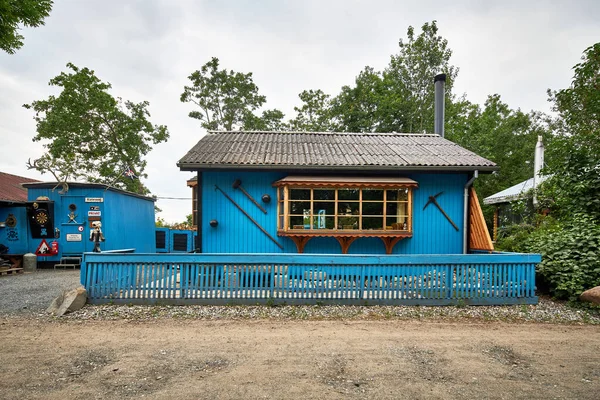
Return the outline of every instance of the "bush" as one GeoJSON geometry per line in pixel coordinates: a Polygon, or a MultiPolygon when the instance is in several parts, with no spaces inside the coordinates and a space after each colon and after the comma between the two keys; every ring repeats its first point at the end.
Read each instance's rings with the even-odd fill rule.
{"type": "Polygon", "coordinates": [[[527,240],[530,235],[535,229],[534,225],[526,224],[513,224],[499,229],[495,248],[500,251],[515,252],[525,252],[529,251],[527,244],[527,240]]]}
{"type": "Polygon", "coordinates": [[[572,217],[569,221],[561,223],[554,222],[549,219],[531,234],[525,241],[524,246],[528,251],[542,253],[542,261],[538,267],[538,277],[547,284],[551,294],[556,298],[576,301],[581,293],[590,288],[600,285],[600,256],[598,252],[600,245],[600,225],[593,219],[588,216],[578,215],[572,217]]]}

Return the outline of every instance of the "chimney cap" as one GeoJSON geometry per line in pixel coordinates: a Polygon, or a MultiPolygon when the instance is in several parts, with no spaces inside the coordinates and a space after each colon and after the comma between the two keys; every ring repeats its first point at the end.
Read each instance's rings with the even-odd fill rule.
{"type": "Polygon", "coordinates": [[[446,74],[439,74],[434,77],[434,83],[440,81],[445,82],[446,80],[446,74]]]}

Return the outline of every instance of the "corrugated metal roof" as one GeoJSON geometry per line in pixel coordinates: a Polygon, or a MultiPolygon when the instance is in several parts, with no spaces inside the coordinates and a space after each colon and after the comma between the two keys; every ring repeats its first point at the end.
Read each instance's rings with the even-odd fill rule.
{"type": "Polygon", "coordinates": [[[23,183],[34,182],[38,182],[39,181],[32,179],[1,172],[0,173],[0,201],[15,202],[23,202],[27,201],[27,189],[20,185],[23,183]]]}
{"type": "MultiPolygon", "coordinates": [[[[523,197],[529,190],[533,189],[533,178],[529,178],[531,179],[526,180],[504,190],[487,197],[483,200],[484,204],[494,204],[501,203],[510,202],[519,198],[523,197]]],[[[540,176],[538,184],[543,182],[551,176],[540,176]]]]}
{"type": "Polygon", "coordinates": [[[183,170],[241,168],[279,168],[291,170],[309,169],[366,170],[398,169],[473,170],[477,169],[483,172],[497,170],[496,164],[475,154],[446,139],[434,134],[378,133],[332,133],[310,132],[225,132],[211,131],[206,135],[176,164],[183,170]]]}

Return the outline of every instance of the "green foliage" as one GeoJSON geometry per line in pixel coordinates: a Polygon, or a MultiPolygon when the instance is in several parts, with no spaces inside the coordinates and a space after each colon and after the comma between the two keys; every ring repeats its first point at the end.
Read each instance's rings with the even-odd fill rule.
{"type": "Polygon", "coordinates": [[[502,251],[522,253],[530,251],[527,244],[527,240],[532,232],[535,230],[535,226],[525,223],[521,224],[515,224],[499,229],[497,241],[495,246],[496,250],[502,251]]]}
{"type": "Polygon", "coordinates": [[[546,172],[554,175],[550,183],[548,192],[554,202],[552,211],[561,218],[566,218],[573,212],[585,213],[600,222],[600,200],[597,195],[600,191],[600,113],[600,43],[596,43],[584,51],[581,62],[574,67],[574,75],[572,83],[569,88],[553,92],[549,91],[550,100],[554,102],[554,111],[558,113],[558,117],[552,121],[552,126],[557,136],[554,146],[548,147],[548,153],[553,155],[546,172]]]}
{"type": "Polygon", "coordinates": [[[548,163],[545,173],[554,175],[542,184],[538,193],[541,208],[550,208],[550,217],[545,218],[528,237],[520,231],[514,232],[499,242],[506,248],[513,247],[543,254],[538,270],[539,283],[546,286],[555,297],[575,301],[584,290],[600,285],[600,223],[600,198],[600,139],[598,133],[600,126],[600,53],[600,42],[585,50],[581,62],[574,67],[574,77],[570,88],[548,93],[558,116],[549,122],[554,135],[553,140],[547,145],[548,163]]]}
{"type": "Polygon", "coordinates": [[[44,19],[49,16],[53,4],[53,0],[0,0],[0,49],[10,54],[13,54],[24,45],[23,41],[24,37],[19,33],[20,25],[28,27],[38,27],[44,24],[44,19]]]}
{"type": "Polygon", "coordinates": [[[152,125],[149,119],[148,102],[134,103],[113,97],[108,91],[112,85],[101,81],[89,68],[79,68],[68,62],[67,67],[72,71],[67,73],[63,72],[50,80],[49,85],[62,88],[60,95],[26,104],[25,108],[34,110],[37,124],[37,133],[32,141],[45,141],[46,154],[28,166],[44,173],[51,172],[59,182],[81,179],[91,182],[107,184],[130,191],[145,194],[149,193],[139,179],[147,176],[144,172],[146,166],[145,155],[152,149],[152,145],[166,141],[169,136],[166,126],[152,125]],[[124,176],[123,171],[128,167],[134,171],[138,179],[131,179],[124,176]]]}
{"type": "Polygon", "coordinates": [[[297,114],[296,118],[290,121],[290,128],[295,131],[302,131],[325,132],[334,130],[332,123],[330,105],[330,96],[320,90],[306,90],[299,94],[299,97],[303,103],[302,107],[293,107],[297,114]]]}
{"type": "MultiPolygon", "coordinates": [[[[193,85],[185,87],[179,99],[184,103],[190,102],[196,105],[200,110],[190,111],[189,116],[201,121],[201,126],[209,130],[225,130],[229,131],[243,127],[246,119],[251,118],[252,112],[261,107],[266,101],[266,97],[259,94],[258,87],[254,84],[251,72],[247,74],[219,69],[219,58],[213,57],[210,61],[194,72],[188,77],[193,85]]],[[[251,121],[247,123],[256,125],[257,121],[251,121]]]]}
{"type": "Polygon", "coordinates": [[[289,124],[284,121],[284,113],[276,109],[262,111],[261,117],[259,117],[250,112],[247,112],[244,118],[243,125],[243,130],[260,131],[285,131],[289,130],[289,124]]]}
{"type": "Polygon", "coordinates": [[[530,251],[542,253],[542,261],[537,270],[538,276],[547,284],[551,294],[560,299],[576,300],[583,291],[600,285],[600,255],[597,251],[600,247],[600,226],[589,216],[579,214],[574,216],[570,221],[545,223],[527,238],[527,247],[530,251]]]}
{"type": "MultiPolygon", "coordinates": [[[[433,79],[436,74],[443,73],[447,74],[446,91],[446,104],[451,104],[454,98],[452,94],[453,83],[458,73],[458,69],[449,63],[452,52],[449,48],[447,40],[438,34],[437,22],[423,24],[421,33],[416,35],[414,27],[410,26],[407,31],[407,40],[399,39],[399,54],[392,55],[388,66],[381,73],[367,66],[355,79],[355,86],[344,86],[339,95],[332,99],[331,106],[332,116],[335,120],[337,128],[342,131],[353,132],[433,132],[434,114],[434,88],[433,79]]],[[[453,109],[448,108],[450,115],[453,109]]]]}

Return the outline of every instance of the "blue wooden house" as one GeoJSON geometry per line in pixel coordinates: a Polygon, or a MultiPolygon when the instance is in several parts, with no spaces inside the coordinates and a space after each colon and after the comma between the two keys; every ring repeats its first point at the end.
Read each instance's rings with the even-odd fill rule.
{"type": "Polygon", "coordinates": [[[152,253],[156,251],[155,238],[154,199],[101,184],[91,183],[68,183],[65,187],[53,182],[34,182],[22,184],[28,191],[28,200],[25,205],[29,235],[29,252],[38,254],[38,261],[55,263],[63,257],[80,257],[83,253],[93,251],[94,243],[90,241],[90,232],[93,228],[93,223],[100,222],[105,239],[100,246],[102,251],[129,249],[136,252],[152,253]],[[45,256],[42,252],[46,251],[44,242],[50,247],[49,255],[45,256]],[[52,242],[58,252],[52,251],[52,242]]]}
{"type": "Polygon", "coordinates": [[[198,248],[207,253],[303,253],[326,254],[462,254],[474,250],[494,250],[472,185],[479,173],[490,173],[498,168],[495,164],[435,134],[276,132],[213,132],[203,137],[177,164],[182,171],[197,172],[196,215],[198,230],[198,248]]]}

